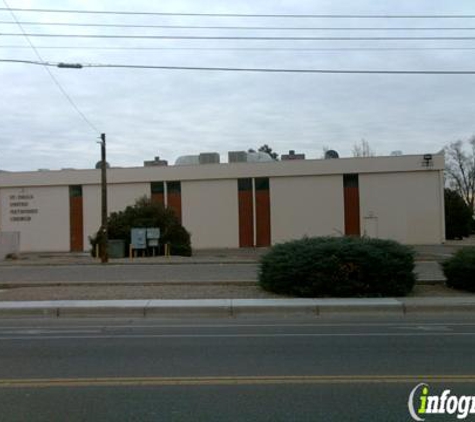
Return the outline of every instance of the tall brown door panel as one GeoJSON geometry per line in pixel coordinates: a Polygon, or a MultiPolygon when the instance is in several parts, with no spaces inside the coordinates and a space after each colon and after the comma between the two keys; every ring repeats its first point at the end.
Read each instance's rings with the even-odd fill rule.
{"type": "Polygon", "coordinates": [[[238,209],[239,219],[239,243],[240,247],[254,247],[253,214],[253,206],[252,183],[252,179],[248,178],[244,179],[238,179],[238,203],[239,211],[238,209]]]}
{"type": "Polygon", "coordinates": [[[159,204],[164,205],[164,182],[152,182],[151,185],[151,202],[155,204],[159,204]]]}
{"type": "Polygon", "coordinates": [[[70,215],[70,250],[73,252],[82,252],[84,249],[83,220],[83,205],[82,186],[79,185],[69,186],[70,215]]]}
{"type": "Polygon", "coordinates": [[[344,180],[344,204],[345,226],[345,235],[356,236],[360,236],[360,210],[358,174],[349,174],[343,176],[344,180]]]}
{"type": "Polygon", "coordinates": [[[269,183],[269,178],[256,178],[255,183],[256,216],[256,246],[261,247],[270,246],[271,241],[270,224],[270,206],[269,183]]]}
{"type": "Polygon", "coordinates": [[[172,208],[181,224],[182,218],[182,212],[181,189],[181,184],[178,180],[173,182],[167,182],[167,207],[172,208]]]}

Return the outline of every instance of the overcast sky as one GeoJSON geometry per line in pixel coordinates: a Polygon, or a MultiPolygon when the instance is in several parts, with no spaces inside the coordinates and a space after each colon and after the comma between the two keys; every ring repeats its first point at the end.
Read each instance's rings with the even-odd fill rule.
{"type": "MultiPolygon", "coordinates": [[[[379,156],[399,149],[406,154],[436,152],[449,142],[475,134],[475,76],[419,75],[364,75],[237,73],[167,70],[113,69],[62,69],[52,68],[52,72],[79,108],[98,130],[107,134],[109,163],[114,166],[138,166],[157,155],[172,162],[180,155],[217,151],[226,162],[227,151],[254,148],[266,143],[279,153],[285,153],[290,149],[305,153],[308,158],[320,158],[324,147],[335,149],[343,156],[350,156],[354,144],[364,137],[379,156]]],[[[90,39],[45,38],[31,37],[36,47],[72,47],[76,48],[38,50],[45,61],[59,62],[145,64],[186,66],[401,70],[475,70],[475,44],[475,40],[386,41],[286,41],[90,39]],[[80,49],[76,47],[165,47],[170,49],[126,50],[80,49]],[[427,47],[470,47],[474,50],[423,50],[427,47]],[[328,50],[332,48],[376,48],[389,48],[393,50],[328,50]],[[270,49],[252,50],[217,50],[237,47],[270,49]],[[210,48],[214,50],[183,50],[188,47],[210,48]],[[298,48],[302,50],[268,50],[276,48],[298,48]]],[[[97,134],[87,125],[63,96],[43,67],[23,64],[0,63],[1,100],[0,105],[0,169],[13,171],[43,168],[92,168],[100,157],[97,134]]],[[[203,0],[145,1],[45,1],[7,0],[10,7],[171,12],[278,14],[475,14],[475,1],[401,0],[376,1],[372,0],[273,0],[207,1],[203,0]]],[[[19,21],[123,24],[304,27],[475,27],[475,19],[294,19],[101,15],[15,12],[19,21]]],[[[220,30],[74,27],[24,25],[28,33],[63,34],[311,36],[475,36],[475,30],[425,31],[220,30]]],[[[0,59],[37,60],[36,56],[24,38],[0,35],[0,59]]],[[[21,33],[17,25],[1,23],[0,33],[21,33]]],[[[12,16],[6,11],[0,11],[0,21],[12,23],[12,16]]]]}

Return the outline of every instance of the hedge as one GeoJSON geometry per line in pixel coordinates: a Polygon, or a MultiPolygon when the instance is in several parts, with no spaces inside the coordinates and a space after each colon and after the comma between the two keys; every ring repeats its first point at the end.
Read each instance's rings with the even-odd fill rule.
{"type": "Polygon", "coordinates": [[[411,248],[389,240],[349,237],[336,238],[332,237],[316,237],[314,238],[305,238],[273,246],[268,253],[261,258],[259,269],[259,283],[263,289],[280,294],[303,297],[364,297],[405,296],[411,291],[415,283],[414,266],[414,252],[411,248]]]}
{"type": "Polygon", "coordinates": [[[460,289],[475,292],[475,247],[465,247],[458,251],[450,258],[446,260],[442,263],[442,267],[446,280],[447,286],[457,289],[460,289]]]}

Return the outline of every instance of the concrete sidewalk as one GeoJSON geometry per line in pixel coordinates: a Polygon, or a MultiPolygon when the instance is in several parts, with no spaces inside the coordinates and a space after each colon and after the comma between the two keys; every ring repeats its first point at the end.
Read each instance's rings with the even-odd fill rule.
{"type": "Polygon", "coordinates": [[[33,318],[46,317],[54,318],[61,317],[138,317],[142,318],[193,317],[199,316],[208,317],[229,317],[263,315],[286,315],[327,316],[346,314],[382,314],[394,316],[403,316],[408,314],[447,313],[475,313],[475,297],[465,297],[373,298],[353,299],[223,299],[179,300],[103,300],[81,301],[40,301],[18,302],[0,302],[0,318],[17,317],[33,318]]]}

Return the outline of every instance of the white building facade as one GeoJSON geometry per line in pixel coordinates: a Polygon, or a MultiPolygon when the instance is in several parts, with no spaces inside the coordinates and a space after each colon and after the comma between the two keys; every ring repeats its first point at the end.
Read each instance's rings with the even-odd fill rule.
{"type": "MultiPolygon", "coordinates": [[[[391,239],[407,244],[441,244],[445,239],[444,204],[444,158],[442,154],[427,155],[309,160],[296,160],[262,163],[200,164],[195,165],[108,169],[108,212],[121,211],[144,195],[175,210],[183,225],[191,234],[193,248],[229,248],[266,246],[304,236],[331,236],[352,235],[391,239]]],[[[60,171],[10,172],[0,173],[0,230],[6,232],[20,232],[20,252],[47,252],[86,251],[90,249],[88,237],[94,235],[100,225],[101,208],[100,170],[62,170],[60,171]]]]}

